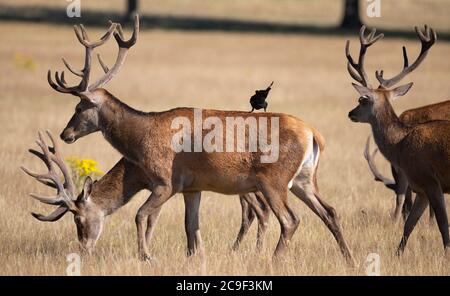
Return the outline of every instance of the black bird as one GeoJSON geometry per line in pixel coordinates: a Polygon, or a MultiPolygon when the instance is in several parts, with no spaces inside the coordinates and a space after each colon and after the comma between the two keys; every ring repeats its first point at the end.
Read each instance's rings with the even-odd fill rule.
{"type": "Polygon", "coordinates": [[[258,110],[264,108],[264,111],[266,111],[268,104],[266,101],[266,99],[269,93],[274,82],[272,80],[272,83],[264,90],[256,90],[254,95],[250,98],[250,103],[252,107],[252,109],[250,113],[254,111],[255,109],[258,110]]]}

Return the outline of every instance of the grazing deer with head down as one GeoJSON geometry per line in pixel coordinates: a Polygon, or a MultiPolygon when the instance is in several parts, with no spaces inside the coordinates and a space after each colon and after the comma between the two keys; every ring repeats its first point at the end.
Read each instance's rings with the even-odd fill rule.
{"type": "Polygon", "coordinates": [[[106,74],[96,82],[89,84],[90,58],[92,43],[87,40],[87,35],[82,27],[76,31],[78,39],[86,48],[85,66],[82,71],[77,71],[65,62],[70,71],[82,78],[78,86],[68,87],[62,76],[55,75],[56,83],[52,81],[49,70],[48,78],[49,84],[57,91],[74,95],[81,99],[73,116],[60,136],[66,143],[73,143],[79,138],[100,130],[107,141],[127,159],[140,167],[152,185],[152,194],[139,210],[136,216],[139,258],[144,259],[150,258],[145,237],[146,230],[152,227],[153,221],[148,219],[170,198],[177,193],[187,193],[199,199],[202,190],[211,191],[229,195],[260,191],[281,225],[281,233],[274,255],[281,255],[286,249],[298,225],[299,221],[286,200],[288,188],[312,209],[324,222],[336,239],[344,256],[353,264],[353,258],[342,233],[335,210],[320,198],[316,182],[316,174],[319,157],[324,145],[323,139],[319,132],[305,122],[289,115],[269,113],[263,114],[250,114],[246,112],[203,110],[202,115],[225,123],[227,117],[259,122],[263,121],[278,122],[278,131],[275,124],[270,126],[271,134],[277,135],[279,151],[276,162],[263,162],[260,158],[268,155],[265,151],[238,151],[236,142],[231,143],[231,151],[215,152],[175,152],[172,140],[180,132],[172,127],[175,120],[182,118],[194,123],[194,108],[178,108],[163,112],[141,112],[130,107],[102,88],[120,69],[123,64],[127,51],[136,41],[138,29],[138,19],[136,16],[134,31],[130,40],[125,41],[119,24],[114,32],[114,36],[119,46],[119,54],[113,67],[109,68],[102,62],[106,74]]]}
{"type": "MultiPolygon", "coordinates": [[[[32,213],[33,217],[44,222],[54,222],[60,219],[69,211],[74,214],[74,219],[77,229],[77,235],[82,249],[91,253],[103,229],[105,218],[129,202],[135,194],[144,189],[152,190],[151,184],[141,169],[133,163],[123,158],[108,172],[99,180],[95,182],[88,176],[85,181],[82,192],[77,195],[74,184],[59,147],[51,134],[47,130],[47,134],[51,141],[52,147],[48,146],[42,133],[39,133],[39,138],[36,142],[43,152],[32,149],[28,151],[41,159],[48,169],[48,173],[35,173],[22,166],[23,171],[40,182],[57,190],[57,197],[46,197],[34,194],[29,194],[34,198],[46,204],[55,205],[59,207],[48,215],[32,213]],[[62,172],[62,177],[58,172],[58,168],[62,172]]],[[[249,223],[256,215],[263,225],[258,227],[258,235],[257,246],[262,246],[262,235],[267,223],[267,209],[256,203],[261,198],[257,192],[257,196],[250,194],[241,195],[241,201],[244,212],[241,229],[234,245],[235,250],[248,230],[249,223]]],[[[198,249],[203,253],[203,244],[197,222],[198,208],[200,200],[185,194],[184,200],[186,205],[185,218],[185,228],[187,236],[187,254],[191,255],[198,249]]],[[[150,241],[156,223],[151,223],[146,235],[146,240],[150,241]]],[[[149,221],[157,221],[159,210],[149,217],[149,221]]]]}
{"type": "Polygon", "coordinates": [[[383,37],[382,34],[375,36],[375,28],[366,38],[365,33],[364,25],[360,32],[360,41],[361,45],[358,62],[354,61],[349,52],[349,40],[346,46],[346,54],[348,61],[348,70],[350,74],[359,84],[352,84],[360,95],[358,106],[349,112],[348,116],[354,122],[363,122],[371,125],[375,141],[380,151],[396,169],[403,172],[411,189],[418,193],[404,227],[403,235],[397,251],[398,256],[403,252],[412,231],[429,203],[435,213],[438,226],[441,233],[444,249],[447,256],[450,252],[450,244],[448,220],[445,204],[444,193],[450,193],[450,121],[433,121],[411,126],[404,124],[397,116],[392,108],[391,101],[406,94],[411,87],[412,83],[392,88],[397,83],[408,74],[418,67],[425,58],[430,48],[436,41],[436,35],[433,29],[426,26],[423,32],[416,27],[416,31],[422,45],[418,58],[411,64],[409,64],[405,46],[403,48],[404,66],[401,72],[390,79],[385,79],[382,72],[376,72],[376,77],[379,82],[379,88],[374,88],[369,84],[364,67],[364,59],[367,48],[383,37]]]}
{"type": "MultiPolygon", "coordinates": [[[[366,143],[364,155],[367,161],[376,181],[380,181],[388,188],[392,190],[396,193],[396,206],[394,212],[393,219],[398,220],[401,211],[405,220],[412,206],[412,196],[410,187],[404,183],[408,180],[401,171],[396,171],[394,166],[390,166],[394,180],[384,177],[377,168],[373,159],[378,150],[376,149],[372,152],[370,152],[370,136],[366,143]]],[[[445,101],[408,110],[404,111],[399,117],[399,120],[405,124],[411,126],[416,124],[423,123],[434,120],[450,120],[450,100],[445,101]]],[[[430,220],[434,218],[434,213],[430,207],[430,220]]]]}

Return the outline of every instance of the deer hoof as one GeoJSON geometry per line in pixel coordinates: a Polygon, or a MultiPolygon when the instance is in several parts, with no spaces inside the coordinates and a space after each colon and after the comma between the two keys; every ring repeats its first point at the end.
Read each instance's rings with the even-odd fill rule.
{"type": "Polygon", "coordinates": [[[145,253],[141,253],[143,254],[139,254],[139,260],[143,262],[149,262],[153,260],[153,258],[149,255],[145,253]]]}

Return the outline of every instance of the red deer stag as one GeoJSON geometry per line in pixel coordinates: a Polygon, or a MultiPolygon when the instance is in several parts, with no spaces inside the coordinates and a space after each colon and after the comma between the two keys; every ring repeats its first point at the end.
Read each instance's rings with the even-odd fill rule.
{"type": "MultiPolygon", "coordinates": [[[[73,213],[77,229],[78,239],[83,250],[90,254],[101,234],[106,216],[113,214],[116,210],[127,204],[135,194],[144,189],[152,190],[151,184],[141,169],[133,163],[123,158],[106,174],[97,182],[93,182],[89,176],[85,181],[82,193],[77,196],[74,185],[59,147],[51,134],[47,130],[47,134],[51,141],[52,147],[48,146],[43,135],[39,133],[38,145],[42,152],[32,149],[28,151],[41,159],[48,169],[47,173],[35,173],[22,166],[23,171],[40,182],[57,190],[57,197],[50,198],[32,194],[30,195],[43,203],[60,206],[48,216],[32,213],[33,217],[44,222],[54,222],[60,219],[69,211],[73,213]],[[57,171],[57,167],[61,171],[62,177],[57,171]]],[[[198,249],[202,252],[203,246],[198,223],[198,207],[200,202],[199,198],[191,198],[190,194],[185,192],[184,197],[186,207],[185,216],[185,228],[187,236],[187,254],[191,255],[198,249]]],[[[256,214],[259,222],[267,224],[267,211],[262,205],[256,204],[257,209],[253,209],[255,202],[259,202],[260,197],[249,194],[240,196],[244,212],[241,229],[238,235],[234,248],[237,248],[245,233],[256,214]]],[[[262,245],[262,236],[261,231],[265,229],[266,225],[259,225],[257,246],[262,245]]],[[[150,241],[156,223],[150,223],[151,227],[147,231],[145,240],[150,241]]],[[[148,219],[151,221],[157,221],[159,210],[148,219]]]]}
{"type": "MultiPolygon", "coordinates": [[[[370,137],[369,137],[366,144],[364,155],[367,161],[376,181],[380,181],[388,188],[392,190],[396,193],[396,206],[394,212],[393,219],[398,220],[401,211],[405,220],[412,206],[412,196],[410,186],[404,186],[401,182],[406,182],[406,178],[404,175],[398,176],[403,172],[397,171],[391,165],[391,169],[394,180],[392,180],[383,176],[376,167],[373,159],[378,149],[376,149],[372,152],[370,152],[370,137]],[[406,188],[406,191],[401,191],[406,188]]],[[[445,101],[408,110],[403,112],[399,117],[400,121],[409,126],[434,120],[450,120],[450,100],[445,101]]],[[[430,220],[434,218],[434,213],[430,207],[430,220]]]]}
{"type": "Polygon", "coordinates": [[[346,54],[348,61],[348,70],[352,78],[361,84],[352,84],[360,95],[358,106],[349,112],[348,116],[353,122],[370,123],[375,141],[380,151],[395,168],[403,172],[411,189],[418,193],[404,227],[403,235],[397,250],[398,256],[403,252],[409,237],[428,204],[430,204],[435,213],[438,226],[441,233],[444,249],[447,257],[450,253],[450,245],[448,221],[445,205],[444,193],[450,192],[450,121],[433,121],[411,126],[406,125],[398,118],[393,109],[391,102],[398,97],[405,95],[411,87],[412,83],[392,88],[397,83],[408,74],[418,67],[425,58],[430,48],[436,41],[436,35],[433,29],[426,26],[423,32],[416,27],[416,31],[421,43],[421,50],[417,58],[413,63],[409,65],[406,48],[403,47],[404,66],[401,72],[390,79],[385,79],[382,72],[376,72],[376,77],[379,82],[379,88],[373,88],[369,83],[364,67],[364,59],[367,48],[383,37],[383,34],[375,36],[375,28],[366,38],[365,33],[364,25],[360,31],[360,41],[361,45],[358,62],[354,61],[349,52],[349,40],[346,45],[346,54]]]}
{"type": "Polygon", "coordinates": [[[189,128],[183,124],[181,131],[179,122],[190,123],[194,122],[199,110],[191,108],[179,108],[161,112],[141,112],[130,107],[102,88],[120,69],[123,64],[127,50],[136,42],[138,30],[138,19],[136,16],[133,34],[130,40],[125,42],[120,24],[113,33],[119,47],[118,57],[113,67],[109,68],[102,62],[106,74],[94,83],[89,84],[89,74],[91,63],[89,42],[86,33],[82,27],[76,31],[79,41],[87,48],[84,69],[76,72],[66,61],[66,66],[75,74],[82,77],[81,81],[77,86],[69,87],[61,76],[55,75],[56,83],[52,81],[50,71],[48,75],[49,84],[57,91],[78,96],[81,100],[67,126],[61,134],[61,138],[67,143],[73,143],[79,138],[100,130],[107,141],[127,159],[139,166],[152,184],[152,194],[139,210],[136,216],[139,258],[144,259],[150,258],[145,237],[147,219],[147,229],[152,226],[153,221],[148,220],[167,200],[177,193],[188,193],[193,197],[200,197],[201,191],[211,191],[229,195],[260,191],[280,223],[281,233],[274,255],[280,255],[284,252],[298,225],[299,221],[286,200],[288,188],[312,209],[324,222],[336,239],[344,256],[352,263],[353,259],[342,233],[335,210],[320,198],[315,180],[319,156],[324,144],[323,139],[319,132],[305,122],[289,115],[272,113],[260,114],[251,114],[244,112],[209,110],[200,110],[200,117],[216,122],[203,129],[200,124],[200,131],[194,125],[194,132],[200,133],[200,150],[195,133],[193,142],[190,134],[181,142],[187,146],[187,150],[179,152],[174,149],[174,143],[179,143],[178,136],[189,128]],[[228,119],[235,119],[235,125],[223,130],[220,135],[231,135],[224,150],[224,141],[215,141],[217,150],[207,151],[201,147],[207,130],[215,124],[220,125],[228,119]],[[235,140],[234,129],[245,135],[250,135],[249,123],[263,123],[268,121],[272,124],[264,131],[256,135],[261,148],[255,152],[244,148],[235,140]],[[274,145],[263,145],[264,135],[270,135],[274,145]],[[242,129],[236,128],[236,121],[244,124],[242,129]],[[275,155],[276,161],[269,161],[275,155]]]}

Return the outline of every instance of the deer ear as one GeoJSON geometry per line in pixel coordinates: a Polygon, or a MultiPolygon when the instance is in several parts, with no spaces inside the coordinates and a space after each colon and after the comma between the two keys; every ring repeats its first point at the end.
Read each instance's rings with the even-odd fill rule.
{"type": "Polygon", "coordinates": [[[397,87],[396,88],[392,90],[393,97],[399,97],[405,95],[413,85],[413,82],[408,83],[408,84],[397,87]]]}
{"type": "Polygon", "coordinates": [[[91,177],[89,176],[87,176],[84,183],[83,187],[83,191],[81,195],[80,196],[79,201],[83,201],[84,202],[88,200],[91,194],[93,186],[93,181],[91,177]]]}
{"type": "Polygon", "coordinates": [[[358,92],[361,96],[366,96],[364,95],[368,96],[371,92],[372,91],[368,88],[364,86],[353,83],[352,84],[352,85],[358,92]]]}

